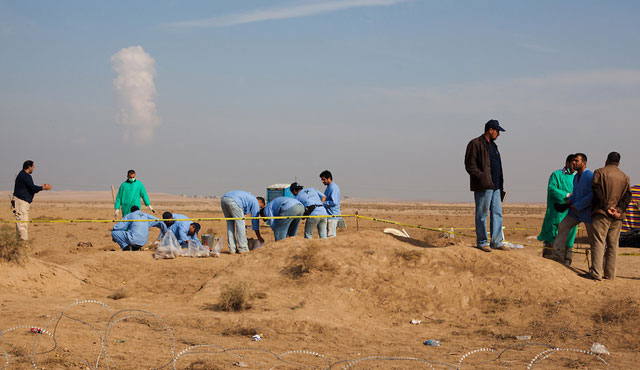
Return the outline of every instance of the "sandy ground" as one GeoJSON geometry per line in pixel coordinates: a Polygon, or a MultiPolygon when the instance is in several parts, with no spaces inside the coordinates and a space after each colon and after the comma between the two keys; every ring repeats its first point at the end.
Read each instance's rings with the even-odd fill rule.
{"type": "MultiPolygon", "coordinates": [[[[505,205],[505,212],[506,240],[527,245],[520,250],[485,253],[472,248],[475,238],[459,234],[453,239],[442,239],[438,232],[406,228],[413,240],[406,240],[381,233],[391,225],[347,218],[348,230],[340,230],[337,239],[306,240],[298,236],[274,244],[271,230],[264,227],[265,247],[240,256],[223,253],[220,258],[153,260],[152,251],[122,252],[110,239],[111,224],[31,224],[31,258],[22,266],[0,261],[0,369],[7,359],[9,369],[33,368],[29,356],[32,352],[38,369],[120,368],[127,369],[170,368],[174,357],[176,369],[225,369],[245,366],[252,369],[420,369],[425,368],[504,369],[526,369],[537,355],[550,348],[588,350],[595,341],[605,345],[612,355],[602,357],[613,369],[638,369],[640,342],[640,256],[619,256],[617,280],[594,282],[577,276],[586,266],[583,255],[576,255],[571,269],[540,257],[539,243],[529,237],[536,235],[544,214],[543,205],[505,205]],[[220,294],[226,286],[245,285],[250,293],[245,311],[233,312],[220,311],[220,294]],[[426,339],[441,340],[441,347],[424,346],[426,339]],[[32,326],[46,329],[41,335],[29,332],[32,326]],[[252,341],[253,334],[261,334],[262,341],[252,341]],[[527,342],[515,336],[532,336],[527,342]],[[422,321],[412,326],[411,319],[422,321]]],[[[343,203],[343,213],[353,213],[431,227],[454,228],[461,233],[473,236],[473,208],[470,204],[358,203],[343,203]]],[[[31,213],[32,219],[111,219],[110,194],[59,192],[36,197],[31,213]]],[[[175,211],[193,217],[222,217],[218,200],[152,196],[157,211],[175,211]]],[[[534,364],[537,369],[606,369],[607,365],[589,354],[562,350],[534,364]]],[[[226,228],[223,222],[204,222],[202,228],[223,236],[226,228]]],[[[7,221],[13,216],[6,206],[0,216],[7,221]]],[[[150,242],[157,237],[157,229],[151,229],[150,242]]],[[[638,253],[638,249],[620,249],[624,253],[638,253]]]]}

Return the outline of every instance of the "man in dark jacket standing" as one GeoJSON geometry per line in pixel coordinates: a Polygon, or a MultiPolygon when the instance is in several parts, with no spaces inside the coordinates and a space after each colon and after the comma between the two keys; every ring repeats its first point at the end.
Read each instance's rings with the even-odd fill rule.
{"type": "MultiPolygon", "coordinates": [[[[34,161],[28,160],[23,163],[23,170],[16,176],[12,202],[12,207],[17,221],[29,221],[29,208],[35,194],[42,190],[50,190],[52,187],[48,184],[44,184],[40,186],[35,185],[31,175],[34,169],[34,161]]],[[[16,222],[16,229],[18,237],[25,241],[28,240],[28,224],[24,222],[16,222]]]]}
{"type": "Polygon", "coordinates": [[[492,249],[509,250],[504,244],[502,229],[503,220],[501,203],[505,194],[503,187],[503,174],[500,154],[495,141],[504,130],[497,120],[491,119],[485,125],[484,134],[470,141],[466,148],[465,159],[465,168],[470,176],[470,190],[474,192],[475,204],[475,222],[477,241],[477,248],[490,253],[492,249]],[[487,232],[487,217],[490,213],[491,242],[488,241],[487,232]]]}
{"type": "Polygon", "coordinates": [[[604,278],[614,280],[616,272],[616,258],[618,251],[620,233],[625,211],[631,200],[630,183],[629,177],[618,168],[621,157],[618,152],[610,152],[606,160],[604,167],[594,171],[592,184],[593,198],[591,213],[593,229],[593,239],[591,244],[592,264],[590,271],[585,277],[597,280],[604,278]]]}

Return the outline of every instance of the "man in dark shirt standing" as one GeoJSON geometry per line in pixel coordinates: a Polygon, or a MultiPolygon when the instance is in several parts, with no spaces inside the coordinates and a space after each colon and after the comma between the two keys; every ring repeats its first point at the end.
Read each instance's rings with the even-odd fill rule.
{"type": "Polygon", "coordinates": [[[465,168],[470,176],[470,190],[474,192],[475,204],[475,221],[477,241],[477,248],[490,253],[492,249],[509,250],[503,241],[502,227],[503,221],[501,203],[504,197],[502,167],[500,154],[495,141],[504,130],[497,120],[491,119],[485,125],[485,130],[483,135],[470,141],[466,148],[465,159],[465,168]],[[487,232],[487,217],[490,213],[491,242],[488,241],[487,232]]]}
{"type": "MultiPolygon", "coordinates": [[[[34,169],[34,161],[28,160],[23,163],[23,170],[16,176],[12,202],[13,210],[17,221],[29,221],[29,208],[35,194],[42,190],[51,190],[51,184],[44,184],[40,186],[35,185],[31,175],[34,169]]],[[[24,222],[16,222],[16,229],[18,237],[25,241],[28,240],[28,224],[24,222]]]]}
{"type": "Polygon", "coordinates": [[[621,157],[618,152],[610,152],[607,157],[604,167],[596,170],[593,174],[592,190],[593,194],[591,214],[593,229],[593,237],[591,245],[592,263],[590,270],[584,277],[596,280],[607,279],[614,280],[616,273],[616,257],[618,253],[619,239],[624,213],[631,200],[630,181],[629,177],[618,168],[621,157]]]}

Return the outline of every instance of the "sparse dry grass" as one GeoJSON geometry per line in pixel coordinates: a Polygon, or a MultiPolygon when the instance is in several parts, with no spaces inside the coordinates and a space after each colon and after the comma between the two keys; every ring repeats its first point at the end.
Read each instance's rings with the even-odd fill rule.
{"type": "Polygon", "coordinates": [[[525,303],[523,299],[515,297],[507,296],[497,297],[499,296],[490,296],[485,298],[485,301],[487,304],[485,311],[485,313],[493,313],[506,312],[507,310],[516,308],[520,307],[525,303]]]}
{"type": "Polygon", "coordinates": [[[126,298],[129,296],[128,292],[126,291],[124,287],[122,287],[120,288],[111,294],[106,298],[109,298],[115,300],[126,298]]]}
{"type": "Polygon", "coordinates": [[[535,338],[544,338],[550,341],[563,340],[561,341],[570,340],[574,340],[578,338],[579,334],[577,329],[575,329],[575,325],[572,321],[563,317],[557,322],[553,322],[536,320],[531,322],[525,330],[535,338]]]}
{"type": "Polygon", "coordinates": [[[291,262],[283,271],[284,274],[294,279],[300,278],[307,274],[311,273],[313,271],[334,271],[335,269],[324,257],[319,254],[320,248],[314,245],[310,246],[299,254],[291,257],[291,262]]]}
{"type": "Polygon", "coordinates": [[[212,360],[196,360],[188,364],[185,368],[185,370],[214,370],[223,369],[212,360]]]}
{"type": "Polygon", "coordinates": [[[250,308],[249,300],[251,296],[249,285],[247,282],[242,281],[234,283],[227,284],[221,289],[219,301],[217,304],[209,306],[209,309],[223,311],[239,311],[246,310],[250,308]]]}
{"type": "Polygon", "coordinates": [[[227,336],[251,336],[255,335],[259,333],[259,330],[255,328],[250,327],[246,327],[241,324],[238,324],[238,326],[226,328],[222,333],[222,335],[227,336]]]}
{"type": "Polygon", "coordinates": [[[57,217],[53,217],[45,215],[42,215],[40,216],[35,217],[31,220],[37,221],[35,220],[42,221],[47,221],[59,219],[57,217]]]}
{"type": "Polygon", "coordinates": [[[408,262],[418,262],[421,258],[422,253],[420,251],[414,250],[396,250],[394,254],[395,254],[395,256],[400,258],[408,262]]]}
{"type": "Polygon", "coordinates": [[[16,234],[15,228],[5,225],[0,228],[0,260],[16,263],[22,265],[28,259],[29,251],[29,242],[19,239],[16,234]]]}
{"type": "Polygon", "coordinates": [[[290,307],[292,311],[293,310],[300,309],[304,307],[306,304],[306,300],[302,300],[301,302],[296,305],[290,307]]]}
{"type": "Polygon", "coordinates": [[[592,318],[596,323],[603,324],[624,324],[628,322],[638,322],[640,319],[640,304],[629,298],[627,299],[606,303],[601,311],[594,313],[592,318]]]}
{"type": "Polygon", "coordinates": [[[609,340],[609,344],[616,344],[621,348],[637,351],[640,345],[640,327],[637,322],[640,322],[640,305],[638,301],[630,297],[618,299],[610,299],[603,302],[600,308],[595,311],[592,315],[595,330],[594,334],[601,337],[615,338],[615,340],[609,340]]]}

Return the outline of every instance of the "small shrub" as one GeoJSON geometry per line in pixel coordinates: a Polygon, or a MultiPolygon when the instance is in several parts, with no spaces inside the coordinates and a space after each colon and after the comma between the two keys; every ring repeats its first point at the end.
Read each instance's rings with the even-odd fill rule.
{"type": "Polygon", "coordinates": [[[252,336],[260,333],[259,332],[258,329],[249,327],[245,327],[241,324],[238,324],[238,326],[226,328],[222,333],[223,336],[252,336]]]}
{"type": "Polygon", "coordinates": [[[490,296],[485,298],[485,302],[487,303],[487,307],[485,309],[485,313],[494,313],[505,312],[510,309],[514,307],[521,307],[524,303],[523,299],[509,296],[497,297],[499,296],[490,296]]]}
{"type": "Polygon", "coordinates": [[[259,299],[263,299],[267,298],[267,294],[263,292],[255,292],[253,295],[253,297],[259,299]]]}
{"type": "Polygon", "coordinates": [[[620,325],[625,324],[628,322],[636,322],[640,317],[640,305],[631,298],[627,298],[617,301],[610,301],[605,304],[602,309],[592,315],[593,320],[597,323],[602,324],[615,324],[620,325]]]}
{"type": "Polygon", "coordinates": [[[55,220],[58,218],[45,215],[41,215],[41,216],[34,217],[33,220],[46,221],[55,220]]]}
{"type": "Polygon", "coordinates": [[[304,300],[303,299],[300,303],[291,307],[290,306],[291,310],[293,310],[300,309],[304,307],[306,305],[306,301],[304,300]]]}
{"type": "Polygon", "coordinates": [[[214,361],[210,360],[198,360],[191,362],[186,368],[185,366],[185,370],[215,370],[222,369],[222,367],[219,367],[214,361]]]}
{"type": "Polygon", "coordinates": [[[128,292],[126,291],[124,287],[122,287],[120,288],[111,294],[106,298],[109,298],[115,300],[126,298],[129,296],[128,292]]]}
{"type": "Polygon", "coordinates": [[[242,311],[250,308],[248,301],[250,297],[250,291],[248,283],[243,281],[244,282],[240,282],[224,285],[220,293],[220,296],[217,308],[222,311],[242,311]]]}
{"type": "Polygon", "coordinates": [[[303,251],[301,254],[293,256],[291,262],[288,267],[284,269],[284,273],[295,279],[303,277],[306,274],[308,274],[315,270],[320,271],[332,271],[336,269],[318,254],[320,248],[312,246],[303,251]]]}
{"type": "Polygon", "coordinates": [[[395,253],[396,256],[408,262],[418,262],[421,258],[422,253],[418,251],[414,250],[406,250],[404,251],[396,250],[395,253]]]}
{"type": "Polygon", "coordinates": [[[19,264],[23,264],[28,258],[29,246],[29,242],[21,240],[17,237],[15,229],[11,226],[3,225],[0,229],[0,259],[3,260],[19,264]]]}

